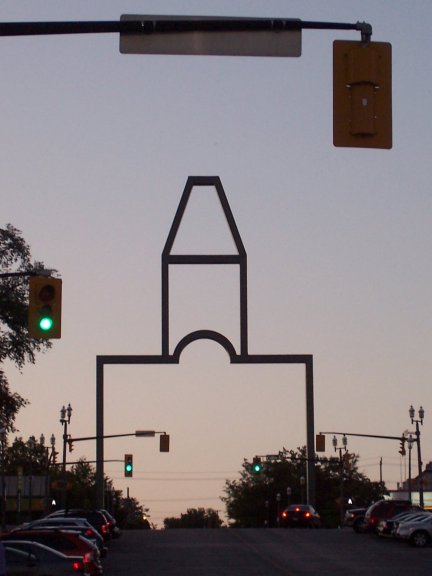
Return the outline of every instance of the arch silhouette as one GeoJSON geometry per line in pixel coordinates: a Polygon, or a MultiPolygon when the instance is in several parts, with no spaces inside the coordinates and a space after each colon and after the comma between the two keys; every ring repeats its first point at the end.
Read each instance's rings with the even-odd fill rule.
{"type": "Polygon", "coordinates": [[[220,333],[212,330],[199,330],[188,334],[178,343],[172,355],[177,362],[180,363],[180,356],[184,349],[190,344],[195,341],[203,339],[211,340],[216,342],[222,346],[228,354],[232,363],[237,355],[234,347],[228,339],[220,333]]]}

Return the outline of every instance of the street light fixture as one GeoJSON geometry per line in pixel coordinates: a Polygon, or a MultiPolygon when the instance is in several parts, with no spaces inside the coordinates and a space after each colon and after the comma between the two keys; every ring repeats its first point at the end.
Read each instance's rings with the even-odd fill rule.
{"type": "Polygon", "coordinates": [[[425,412],[421,405],[418,411],[418,419],[415,418],[415,410],[412,404],[409,409],[409,416],[411,420],[411,423],[416,425],[416,430],[415,432],[417,445],[418,467],[418,479],[419,501],[420,506],[424,508],[424,494],[423,489],[422,466],[421,450],[420,435],[420,429],[419,424],[423,425],[423,421],[425,412]]]}

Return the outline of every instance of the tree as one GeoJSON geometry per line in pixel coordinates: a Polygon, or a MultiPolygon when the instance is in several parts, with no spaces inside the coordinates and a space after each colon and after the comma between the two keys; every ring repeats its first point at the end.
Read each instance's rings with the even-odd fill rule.
{"type": "Polygon", "coordinates": [[[22,468],[23,473],[26,477],[31,474],[36,475],[46,475],[48,464],[46,450],[45,446],[39,442],[33,437],[26,442],[20,437],[16,437],[11,445],[6,448],[4,462],[5,472],[9,475],[13,476],[17,474],[18,468],[22,468]]]}
{"type": "Polygon", "coordinates": [[[8,382],[4,372],[0,369],[0,405],[1,409],[0,416],[0,427],[4,429],[7,432],[15,432],[14,423],[16,415],[20,409],[28,404],[27,400],[23,398],[17,393],[11,393],[8,382]]]}
{"type": "MultiPolygon", "coordinates": [[[[225,502],[227,514],[231,521],[231,527],[253,527],[276,526],[278,514],[290,503],[301,503],[306,501],[305,487],[304,483],[306,476],[306,447],[278,454],[277,461],[265,462],[262,471],[258,474],[253,472],[251,463],[244,459],[239,480],[226,481],[224,491],[226,495],[221,499],[225,502]]],[[[322,518],[324,525],[330,527],[338,525],[340,514],[340,488],[341,470],[339,458],[320,458],[316,468],[316,507],[322,518]]],[[[344,472],[344,494],[351,497],[357,506],[366,505],[380,498],[385,491],[385,486],[377,482],[373,482],[357,470],[358,458],[352,458],[349,474],[344,472]]],[[[346,505],[345,500],[342,505],[346,505]]]]}
{"type": "Polygon", "coordinates": [[[123,528],[132,529],[150,529],[150,524],[148,518],[149,509],[139,504],[138,500],[132,497],[127,498],[117,497],[117,503],[115,513],[118,525],[123,528]]]}
{"type": "MultiPolygon", "coordinates": [[[[28,362],[34,363],[36,353],[50,348],[52,343],[48,340],[37,340],[29,337],[27,329],[28,299],[28,276],[4,276],[8,274],[33,272],[44,268],[43,262],[32,261],[29,247],[18,230],[8,223],[5,228],[0,228],[0,290],[0,366],[7,358],[20,369],[28,362]]],[[[20,408],[26,405],[27,401],[17,394],[11,394],[5,372],[0,370],[0,398],[1,402],[0,425],[8,431],[14,431],[14,423],[16,414],[20,408]]]]}
{"type": "Polygon", "coordinates": [[[189,508],[185,514],[183,513],[178,517],[164,518],[164,526],[166,529],[179,528],[220,528],[223,522],[219,517],[219,512],[209,508],[205,509],[203,508],[189,508]]]}

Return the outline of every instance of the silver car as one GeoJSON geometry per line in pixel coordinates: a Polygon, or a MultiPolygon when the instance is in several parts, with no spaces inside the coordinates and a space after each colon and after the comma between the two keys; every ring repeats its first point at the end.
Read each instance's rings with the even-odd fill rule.
{"type": "Polygon", "coordinates": [[[427,516],[410,521],[400,523],[396,530],[396,536],[401,539],[408,541],[413,545],[417,547],[425,547],[432,539],[432,514],[427,515],[427,516]]]}

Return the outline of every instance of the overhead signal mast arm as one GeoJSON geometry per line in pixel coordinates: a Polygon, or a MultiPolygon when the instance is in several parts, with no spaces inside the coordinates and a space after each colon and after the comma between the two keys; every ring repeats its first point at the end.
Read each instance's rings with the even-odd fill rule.
{"type": "Polygon", "coordinates": [[[0,22],[0,36],[57,35],[111,33],[140,33],[144,34],[180,32],[251,31],[272,31],[277,32],[287,30],[318,29],[350,30],[361,31],[362,41],[369,41],[372,34],[372,26],[366,22],[346,23],[310,21],[303,21],[299,19],[269,18],[248,18],[200,17],[194,16],[186,17],[164,16],[132,16],[124,15],[120,21],[58,21],[36,22],[0,22]]]}

